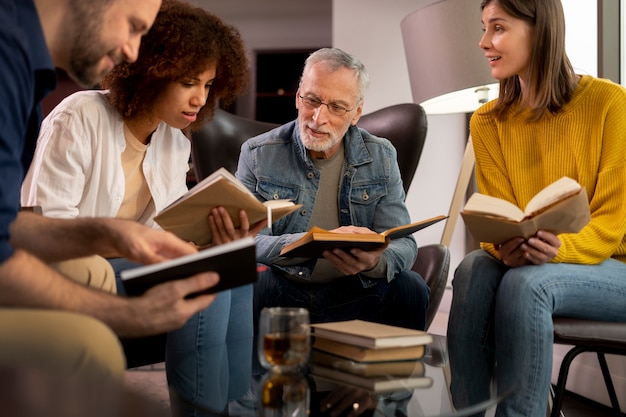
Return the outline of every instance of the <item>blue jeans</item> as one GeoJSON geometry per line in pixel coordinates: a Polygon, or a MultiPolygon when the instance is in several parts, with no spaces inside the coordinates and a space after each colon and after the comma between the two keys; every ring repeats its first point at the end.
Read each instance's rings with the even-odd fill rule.
{"type": "MultiPolygon", "coordinates": [[[[314,284],[306,283],[299,285],[285,278],[270,268],[259,274],[258,281],[254,285],[254,330],[258,329],[258,321],[262,308],[275,306],[290,307],[302,307],[309,310],[311,324],[315,323],[358,319],[383,323],[423,330],[425,326],[426,311],[428,306],[429,289],[422,277],[413,271],[403,271],[390,282],[383,279],[378,280],[374,286],[364,288],[358,276],[349,276],[327,283],[314,284]]],[[[253,371],[256,376],[263,373],[255,353],[253,363],[253,371]]]]}
{"type": "MultiPolygon", "coordinates": [[[[219,293],[213,303],[206,309],[192,316],[183,327],[168,334],[165,363],[168,383],[172,388],[184,401],[172,404],[176,417],[204,415],[182,403],[188,402],[210,411],[221,412],[226,408],[228,401],[238,398],[247,392],[250,383],[252,342],[253,338],[252,315],[252,304],[253,288],[251,284],[219,293]]],[[[111,262],[118,276],[122,269],[139,266],[125,259],[117,258],[111,262]]],[[[118,279],[118,292],[120,287],[118,279]]]]}
{"type": "Polygon", "coordinates": [[[500,395],[513,388],[513,393],[497,407],[496,416],[516,417],[521,416],[535,417],[545,415],[552,372],[553,338],[552,315],[597,320],[626,322],[626,264],[612,259],[597,265],[565,264],[546,264],[509,268],[483,250],[477,250],[466,256],[455,271],[452,302],[447,333],[451,372],[451,392],[455,406],[462,407],[488,399],[492,378],[500,395]]]}

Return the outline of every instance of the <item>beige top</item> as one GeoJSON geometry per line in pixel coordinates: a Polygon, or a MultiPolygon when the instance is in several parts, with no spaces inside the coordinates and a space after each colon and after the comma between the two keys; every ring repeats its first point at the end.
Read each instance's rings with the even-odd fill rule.
{"type": "Polygon", "coordinates": [[[123,200],[116,217],[120,218],[136,220],[140,219],[148,206],[152,198],[142,167],[142,164],[149,144],[144,144],[137,139],[124,124],[124,134],[126,142],[126,146],[121,155],[121,161],[125,178],[125,191],[123,200]]]}

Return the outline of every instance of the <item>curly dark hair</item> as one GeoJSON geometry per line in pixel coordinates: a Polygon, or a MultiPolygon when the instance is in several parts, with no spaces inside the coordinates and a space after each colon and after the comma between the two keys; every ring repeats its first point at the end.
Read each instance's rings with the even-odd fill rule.
{"type": "Polygon", "coordinates": [[[185,130],[197,130],[208,120],[212,119],[218,100],[227,105],[243,92],[248,83],[248,61],[244,45],[239,32],[235,27],[223,23],[219,18],[203,9],[176,0],[164,0],[153,26],[142,39],[137,61],[130,63],[126,62],[116,66],[101,82],[101,87],[110,90],[109,101],[119,112],[123,118],[132,118],[148,114],[151,110],[148,103],[154,103],[169,83],[198,75],[205,71],[212,64],[216,64],[216,77],[211,87],[206,103],[200,111],[196,121],[185,130]]]}

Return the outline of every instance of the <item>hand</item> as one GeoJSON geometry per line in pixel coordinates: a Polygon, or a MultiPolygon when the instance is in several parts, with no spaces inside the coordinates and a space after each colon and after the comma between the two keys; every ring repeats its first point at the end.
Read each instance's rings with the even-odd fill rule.
{"type": "Polygon", "coordinates": [[[121,336],[137,337],[167,332],[182,327],[192,315],[207,308],[214,301],[216,294],[199,295],[192,298],[186,298],[191,294],[205,290],[215,285],[219,280],[218,274],[210,272],[195,275],[190,278],[166,282],[153,287],[141,296],[128,298],[131,319],[122,326],[114,330],[121,336]]]}
{"type": "Polygon", "coordinates": [[[178,238],[172,233],[154,229],[133,221],[116,219],[101,219],[107,229],[104,235],[107,241],[103,242],[103,247],[111,247],[113,252],[121,256],[140,263],[149,264],[160,262],[197,252],[197,248],[193,245],[178,238]]]}
{"type": "Polygon", "coordinates": [[[530,238],[519,247],[524,252],[524,256],[531,264],[539,265],[547,263],[557,256],[561,243],[561,242],[556,235],[547,231],[540,230],[534,236],[530,238]]]}
{"type": "MultiPolygon", "coordinates": [[[[349,251],[345,251],[341,249],[334,249],[331,251],[324,251],[323,256],[333,264],[339,271],[345,275],[354,275],[375,268],[389,243],[388,240],[384,246],[374,250],[366,251],[360,249],[354,248],[349,251]]],[[[370,234],[375,232],[365,227],[349,226],[343,226],[333,230],[333,232],[370,234]]]]}
{"type": "Polygon", "coordinates": [[[2,265],[0,273],[6,283],[2,292],[4,304],[49,308],[79,312],[97,318],[111,327],[121,337],[135,337],[161,333],[179,328],[196,312],[206,309],[214,299],[215,295],[202,295],[189,300],[185,297],[214,286],[219,280],[217,273],[209,272],[155,286],[140,297],[121,297],[87,287],[64,278],[30,253],[45,255],[45,260],[54,261],[95,254],[114,253],[142,263],[154,263],[197,252],[195,247],[168,232],[152,229],[133,221],[109,218],[54,219],[36,215],[20,217],[12,226],[16,236],[16,255],[2,265]],[[62,239],[66,240],[63,245],[55,244],[62,239]]]}
{"type": "MultiPolygon", "coordinates": [[[[202,295],[192,298],[186,298],[191,294],[205,290],[215,285],[219,280],[219,276],[213,272],[207,272],[184,279],[167,282],[153,287],[140,297],[133,297],[125,299],[127,310],[123,309],[109,320],[104,320],[121,336],[137,337],[167,332],[179,328],[194,314],[205,309],[213,302],[215,295],[202,295]]],[[[133,221],[114,219],[101,219],[106,229],[103,239],[110,241],[104,243],[123,256],[134,261],[146,264],[155,263],[185,255],[197,253],[196,247],[180,239],[171,233],[150,228],[133,221]]],[[[112,313],[108,312],[110,318],[112,313]]]]}
{"type": "Polygon", "coordinates": [[[245,237],[250,236],[255,237],[267,224],[267,219],[263,220],[257,223],[250,230],[250,226],[247,214],[244,210],[240,210],[239,214],[240,222],[240,228],[235,228],[231,219],[227,211],[224,207],[217,207],[212,209],[208,219],[213,236],[212,245],[217,245],[236,240],[245,237]]]}
{"type": "Polygon", "coordinates": [[[504,264],[511,267],[516,267],[531,264],[540,265],[551,261],[558,253],[561,243],[557,236],[552,233],[546,231],[540,230],[532,237],[526,240],[520,237],[514,238],[503,244],[495,246],[498,253],[504,264]]]}
{"type": "Polygon", "coordinates": [[[373,393],[361,389],[342,386],[338,386],[321,400],[320,407],[322,413],[325,413],[332,417],[339,416],[359,416],[368,410],[375,409],[377,405],[377,396],[373,393]]]}

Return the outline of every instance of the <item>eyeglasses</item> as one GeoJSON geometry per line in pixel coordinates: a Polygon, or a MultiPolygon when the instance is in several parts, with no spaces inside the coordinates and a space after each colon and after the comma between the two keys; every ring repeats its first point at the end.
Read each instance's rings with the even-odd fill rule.
{"type": "Polygon", "coordinates": [[[333,115],[338,116],[342,116],[356,108],[361,99],[358,100],[356,105],[351,109],[347,109],[344,107],[334,103],[325,103],[317,99],[310,97],[303,96],[299,95],[299,97],[304,105],[304,106],[310,109],[316,109],[323,105],[327,107],[329,112],[333,115]]]}

